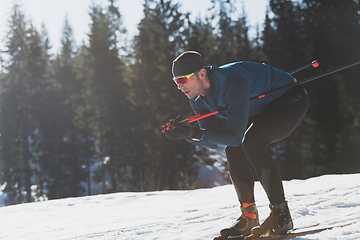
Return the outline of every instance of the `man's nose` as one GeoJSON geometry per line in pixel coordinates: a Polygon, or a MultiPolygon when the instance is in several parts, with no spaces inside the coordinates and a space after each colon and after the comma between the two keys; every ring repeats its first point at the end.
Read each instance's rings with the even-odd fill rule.
{"type": "Polygon", "coordinates": [[[179,83],[180,84],[177,84],[178,89],[181,90],[183,88],[183,84],[179,83]]]}

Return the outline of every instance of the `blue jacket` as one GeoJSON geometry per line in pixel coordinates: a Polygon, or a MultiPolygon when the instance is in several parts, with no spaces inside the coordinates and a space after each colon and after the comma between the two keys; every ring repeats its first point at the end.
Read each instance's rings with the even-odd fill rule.
{"type": "Polygon", "coordinates": [[[236,62],[219,67],[209,66],[209,72],[210,88],[206,92],[206,97],[200,96],[189,100],[195,114],[211,112],[224,108],[228,108],[228,110],[222,111],[216,115],[216,116],[227,119],[227,130],[218,130],[215,115],[198,121],[200,128],[205,130],[200,141],[188,141],[195,145],[210,148],[214,148],[218,145],[239,146],[242,142],[246,129],[249,116],[254,116],[260,114],[264,107],[272,101],[285,93],[287,89],[250,102],[249,99],[278,88],[284,86],[292,84],[296,81],[290,74],[277,69],[271,66],[262,63],[246,62],[236,62]]]}

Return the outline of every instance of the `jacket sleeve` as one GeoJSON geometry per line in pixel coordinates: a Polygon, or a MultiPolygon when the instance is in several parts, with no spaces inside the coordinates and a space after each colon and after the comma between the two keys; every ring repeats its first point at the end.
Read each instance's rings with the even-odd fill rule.
{"type": "MultiPolygon", "coordinates": [[[[210,130],[214,131],[214,130],[218,129],[217,121],[215,116],[210,116],[212,117],[205,118],[197,121],[199,125],[200,128],[206,130],[210,130]]],[[[208,148],[213,149],[217,147],[217,144],[212,143],[210,142],[204,141],[202,136],[202,138],[200,141],[190,140],[185,140],[192,144],[196,146],[204,147],[208,148]]],[[[200,103],[199,103],[194,100],[190,100],[190,104],[192,109],[193,109],[194,114],[199,114],[199,113],[203,114],[208,111],[202,107],[200,103]]]]}
{"type": "Polygon", "coordinates": [[[232,78],[228,79],[226,85],[224,85],[223,94],[223,101],[227,104],[228,108],[228,112],[227,125],[228,129],[224,130],[206,130],[203,135],[202,141],[209,142],[215,144],[231,146],[238,146],[242,143],[244,135],[246,130],[249,114],[249,84],[247,80],[238,76],[236,78],[232,78]]]}

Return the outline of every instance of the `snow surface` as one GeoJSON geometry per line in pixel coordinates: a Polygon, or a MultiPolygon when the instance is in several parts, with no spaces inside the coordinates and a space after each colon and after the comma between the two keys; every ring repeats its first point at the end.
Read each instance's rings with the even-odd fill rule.
{"type": "MultiPolygon", "coordinates": [[[[240,214],[239,207],[232,185],[218,187],[188,191],[168,191],[137,193],[132,192],[55,200],[10,206],[0,208],[0,239],[132,239],[162,239],[166,240],[175,239],[191,240],[196,239],[213,239],[218,233],[221,228],[230,226],[240,214]]],[[[284,185],[295,226],[301,226],[320,222],[322,226],[327,226],[355,221],[359,222],[347,227],[335,229],[312,235],[299,238],[300,239],[360,239],[360,174],[350,174],[346,175],[326,175],[305,180],[298,180],[284,181],[284,185]]],[[[256,187],[257,204],[259,209],[260,219],[262,222],[269,214],[267,199],[258,181],[256,187]]]]}

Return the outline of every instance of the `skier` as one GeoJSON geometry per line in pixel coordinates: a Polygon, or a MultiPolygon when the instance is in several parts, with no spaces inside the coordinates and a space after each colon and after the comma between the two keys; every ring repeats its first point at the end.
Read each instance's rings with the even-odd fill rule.
{"type": "Polygon", "coordinates": [[[215,115],[198,121],[199,126],[187,125],[178,122],[178,118],[169,121],[170,128],[165,131],[165,135],[171,140],[184,139],[195,145],[214,149],[218,145],[226,145],[225,151],[228,162],[230,175],[240,203],[241,215],[233,225],[220,231],[221,235],[226,238],[234,238],[253,234],[253,236],[282,234],[293,228],[293,224],[288,205],[285,199],[284,191],[279,170],[275,161],[267,151],[268,146],[272,143],[286,138],[298,125],[306,114],[309,102],[307,93],[303,86],[299,85],[250,102],[249,98],[260,95],[277,88],[293,84],[296,80],[289,74],[266,64],[244,61],[227,64],[220,67],[206,66],[205,62],[200,53],[193,51],[186,51],[177,57],[173,62],[172,68],[173,78],[179,89],[189,98],[191,107],[195,114],[210,112],[222,109],[216,116],[227,119],[227,129],[218,129],[215,115]],[[265,191],[270,202],[271,213],[264,222],[260,225],[254,194],[254,178],[251,167],[253,168],[265,191]]]}

